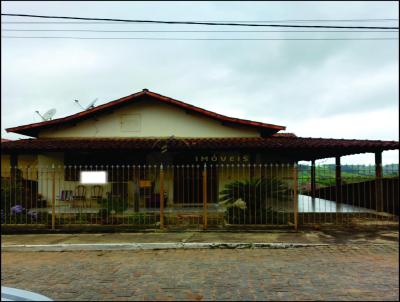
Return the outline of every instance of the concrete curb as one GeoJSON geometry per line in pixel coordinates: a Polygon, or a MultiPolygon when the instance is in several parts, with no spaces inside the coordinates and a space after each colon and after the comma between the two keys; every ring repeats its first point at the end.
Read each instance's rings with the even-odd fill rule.
{"type": "Polygon", "coordinates": [[[328,246],[329,244],[283,243],[196,243],[177,242],[173,243],[122,243],[78,244],[58,244],[36,245],[2,245],[1,250],[4,252],[29,252],[38,251],[47,252],[78,251],[94,251],[117,250],[157,250],[180,249],[281,249],[318,246],[328,246]]]}

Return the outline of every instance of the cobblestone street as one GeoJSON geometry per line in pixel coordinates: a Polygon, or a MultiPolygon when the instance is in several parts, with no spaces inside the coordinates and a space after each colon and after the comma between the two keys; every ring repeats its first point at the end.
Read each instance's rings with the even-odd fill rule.
{"type": "Polygon", "coordinates": [[[116,251],[96,252],[92,251],[70,252],[2,252],[2,285],[35,291],[57,300],[246,300],[398,300],[399,286],[398,248],[397,243],[382,245],[336,245],[313,247],[282,249],[190,250],[136,251],[116,251]]]}

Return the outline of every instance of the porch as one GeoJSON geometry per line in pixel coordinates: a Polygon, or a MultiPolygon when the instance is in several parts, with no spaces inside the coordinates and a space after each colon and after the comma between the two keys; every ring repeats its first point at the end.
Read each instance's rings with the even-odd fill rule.
{"type": "Polygon", "coordinates": [[[382,151],[398,149],[398,142],[301,138],[290,134],[274,135],[268,137],[234,138],[150,139],[146,138],[96,139],[36,139],[6,142],[2,144],[2,149],[9,157],[10,166],[2,166],[2,224],[45,225],[54,229],[70,225],[132,225],[140,227],[166,228],[182,225],[204,229],[216,227],[223,228],[231,225],[274,226],[289,226],[297,229],[300,224],[338,223],[348,223],[355,219],[383,221],[397,221],[399,213],[398,165],[382,165],[382,151]],[[367,152],[375,153],[375,165],[341,165],[341,156],[367,152]],[[102,173],[103,179],[101,183],[83,181],[83,173],[91,174],[102,173]],[[25,166],[18,160],[27,154],[36,155],[37,161],[25,166]],[[316,160],[330,157],[335,158],[335,165],[317,165],[316,160]]]}
{"type": "Polygon", "coordinates": [[[399,196],[398,192],[398,166],[394,165],[390,169],[385,168],[380,179],[375,176],[376,167],[352,166],[353,173],[342,175],[339,191],[333,171],[337,166],[316,166],[317,174],[315,180],[311,177],[313,173],[313,166],[289,164],[193,164],[191,165],[163,165],[89,166],[29,167],[23,174],[21,168],[11,168],[10,177],[2,177],[2,226],[24,225],[30,227],[64,228],[74,225],[107,225],[134,226],[140,228],[192,228],[199,229],[228,228],[232,226],[287,226],[297,228],[302,225],[327,223],[332,224],[348,224],[355,220],[380,222],[387,221],[398,221],[399,196]],[[105,184],[82,184],[80,174],[84,172],[106,172],[107,176],[105,184]],[[311,188],[313,181],[317,182],[313,192],[311,188]]]}

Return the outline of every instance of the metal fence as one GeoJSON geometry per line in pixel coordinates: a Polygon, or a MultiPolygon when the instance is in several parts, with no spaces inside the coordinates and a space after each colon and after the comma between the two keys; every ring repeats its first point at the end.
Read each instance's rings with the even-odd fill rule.
{"type": "Polygon", "coordinates": [[[299,220],[300,224],[313,223],[350,223],[356,221],[397,221],[399,213],[399,169],[398,164],[393,164],[384,166],[366,165],[316,165],[313,173],[312,167],[304,165],[299,165],[298,169],[299,185],[299,194],[303,200],[298,202],[300,206],[299,211],[300,215],[299,220]],[[314,181],[312,181],[312,174],[314,173],[314,181]]]}
{"type": "Polygon", "coordinates": [[[1,224],[9,226],[18,225],[60,228],[71,226],[110,225],[143,228],[194,228],[198,229],[277,225],[297,227],[302,224],[329,223],[344,224],[355,220],[397,221],[399,213],[398,165],[387,165],[382,167],[382,176],[376,177],[377,166],[342,165],[339,178],[336,165],[318,165],[314,170],[308,165],[284,164],[212,164],[164,165],[150,165],[41,166],[35,167],[2,167],[1,190],[1,224]],[[104,176],[103,181],[93,179],[100,175],[104,176]],[[96,175],[87,172],[102,172],[96,175]]]}

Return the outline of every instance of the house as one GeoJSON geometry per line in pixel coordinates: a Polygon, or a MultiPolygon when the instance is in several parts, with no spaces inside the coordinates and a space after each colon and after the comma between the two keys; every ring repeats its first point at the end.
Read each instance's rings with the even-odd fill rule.
{"type": "Polygon", "coordinates": [[[6,129],[7,131],[32,137],[13,141],[1,141],[2,166],[18,167],[27,179],[37,180],[39,193],[47,200],[58,199],[60,205],[65,201],[63,196],[67,190],[90,199],[89,190],[75,193],[82,181],[82,172],[105,171],[107,178],[100,193],[102,199],[114,191],[128,201],[128,205],[137,211],[149,204],[160,206],[160,186],[165,193],[166,207],[199,204],[203,203],[203,170],[207,169],[207,203],[216,204],[222,190],[230,181],[256,177],[271,176],[292,179],[294,163],[303,160],[312,161],[313,167],[317,159],[335,157],[339,172],[337,179],[340,183],[340,156],[371,152],[375,154],[378,167],[381,163],[381,151],[399,149],[398,141],[359,140],[298,137],[294,134],[284,132],[285,126],[258,122],[230,117],[213,112],[144,89],[139,92],[66,117],[6,129]],[[265,164],[281,164],[282,168],[265,170],[258,168],[265,164]],[[135,203],[135,194],[145,195],[148,190],[151,196],[135,203]],[[160,168],[164,169],[164,180],[160,183],[160,168]],[[30,173],[34,167],[39,167],[34,173],[30,173]],[[57,173],[56,179],[52,175],[52,171],[57,173]]]}

